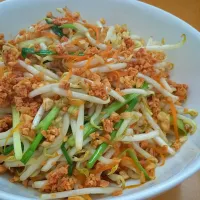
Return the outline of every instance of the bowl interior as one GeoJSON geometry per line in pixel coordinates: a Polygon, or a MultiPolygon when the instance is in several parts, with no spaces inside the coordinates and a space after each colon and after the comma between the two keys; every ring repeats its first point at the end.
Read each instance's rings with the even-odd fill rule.
{"type": "MultiPolygon", "coordinates": [[[[172,50],[167,52],[168,57],[167,59],[175,64],[175,68],[172,73],[172,79],[177,82],[189,84],[189,95],[187,103],[188,107],[200,110],[200,97],[199,93],[200,83],[199,77],[200,71],[199,65],[200,61],[199,51],[200,41],[200,36],[198,32],[184,22],[173,16],[161,10],[137,1],[129,0],[103,0],[99,1],[87,0],[83,1],[73,0],[22,0],[9,0],[0,4],[0,32],[2,32],[9,38],[15,35],[19,30],[27,27],[37,21],[42,19],[48,11],[54,11],[58,7],[68,7],[74,11],[79,11],[83,17],[93,23],[104,16],[108,24],[127,24],[133,33],[141,36],[146,39],[151,36],[158,40],[165,38],[167,43],[174,43],[182,39],[180,37],[184,32],[187,36],[187,41],[183,48],[172,50]]],[[[124,191],[123,197],[125,200],[132,199],[145,199],[156,195],[176,185],[199,169],[200,163],[200,137],[198,128],[196,134],[190,136],[188,141],[183,146],[179,152],[174,157],[167,159],[166,164],[162,167],[158,167],[156,171],[157,178],[153,181],[134,189],[124,191]]],[[[11,184],[5,177],[0,177],[0,195],[2,199],[12,200],[13,199],[38,199],[38,193],[33,190],[24,189],[23,187],[16,184],[11,184]]],[[[97,199],[121,199],[121,197],[108,197],[98,196],[97,199]]],[[[195,122],[200,123],[200,117],[197,117],[195,122]]],[[[127,184],[134,184],[131,181],[127,184]]]]}

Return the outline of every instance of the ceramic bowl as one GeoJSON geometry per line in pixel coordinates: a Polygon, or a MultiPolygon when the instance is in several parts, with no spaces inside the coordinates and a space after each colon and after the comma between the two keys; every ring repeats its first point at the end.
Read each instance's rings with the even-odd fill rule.
{"type": "MultiPolygon", "coordinates": [[[[190,107],[200,110],[200,56],[199,52],[200,44],[200,35],[198,31],[180,19],[162,10],[138,1],[130,0],[86,0],[82,1],[74,0],[8,0],[0,4],[0,32],[3,32],[9,38],[15,35],[21,29],[25,28],[43,18],[48,11],[54,11],[58,7],[62,7],[66,6],[75,11],[79,11],[83,17],[92,22],[94,22],[102,17],[106,19],[108,24],[127,24],[133,33],[142,36],[145,40],[152,36],[157,40],[165,39],[167,43],[174,43],[180,40],[181,34],[186,34],[187,38],[187,42],[182,48],[166,52],[169,60],[176,65],[172,73],[172,79],[181,83],[185,83],[189,85],[189,93],[188,100],[186,104],[190,107]]],[[[188,141],[184,144],[180,151],[173,157],[168,158],[165,165],[157,168],[156,173],[157,178],[154,180],[134,189],[125,190],[122,196],[114,197],[94,197],[97,199],[102,199],[106,200],[110,199],[137,200],[141,200],[153,197],[177,185],[200,169],[200,135],[198,130],[194,135],[190,136],[188,141]]],[[[28,200],[39,199],[39,194],[35,191],[16,184],[9,183],[7,176],[0,176],[0,199],[13,200],[28,200]]],[[[196,122],[200,125],[200,117],[196,117],[196,122]]],[[[132,184],[131,181],[127,183],[132,184]]]]}

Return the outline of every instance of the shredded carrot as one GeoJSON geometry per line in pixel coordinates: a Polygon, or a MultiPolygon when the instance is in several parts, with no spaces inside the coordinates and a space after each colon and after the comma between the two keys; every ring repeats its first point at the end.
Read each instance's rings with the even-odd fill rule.
{"type": "Polygon", "coordinates": [[[166,158],[163,154],[160,154],[161,160],[160,166],[163,166],[165,164],[166,158]]]}
{"type": "Polygon", "coordinates": [[[105,57],[109,57],[112,53],[111,49],[112,51],[112,46],[108,45],[106,50],[101,51],[99,54],[100,56],[105,57]]]}
{"type": "Polygon", "coordinates": [[[69,103],[70,105],[79,106],[85,103],[83,100],[77,99],[69,99],[69,103]]]}
{"type": "Polygon", "coordinates": [[[92,61],[93,57],[90,57],[87,62],[85,67],[87,71],[88,68],[89,69],[91,61],[92,61]]]}
{"type": "Polygon", "coordinates": [[[117,161],[113,161],[112,163],[104,165],[101,164],[97,165],[96,169],[92,170],[93,175],[94,174],[97,174],[104,171],[111,169],[117,164],[118,164],[120,160],[115,160],[117,161]]]}
{"type": "Polygon", "coordinates": [[[170,102],[170,108],[172,113],[173,119],[174,132],[175,134],[176,140],[179,140],[179,135],[177,123],[177,112],[174,104],[170,99],[169,104],[170,102]]]}
{"type": "Polygon", "coordinates": [[[84,67],[83,73],[84,72],[90,68],[91,66],[91,62],[93,58],[94,57],[90,57],[86,63],[84,67]]]}
{"type": "Polygon", "coordinates": [[[137,184],[133,185],[125,186],[125,189],[130,189],[138,187],[144,184],[142,182],[141,184],[137,184]]]}
{"type": "Polygon", "coordinates": [[[100,42],[99,28],[98,27],[95,29],[96,35],[96,41],[98,45],[100,42]]]}
{"type": "Polygon", "coordinates": [[[1,79],[4,75],[4,71],[5,67],[0,67],[0,77],[1,79]]]}
{"type": "Polygon", "coordinates": [[[98,27],[94,25],[88,24],[84,24],[85,26],[90,28],[93,29],[96,35],[96,43],[99,44],[100,42],[99,28],[100,27],[98,27]]]}
{"type": "Polygon", "coordinates": [[[120,164],[127,167],[127,165],[129,165],[135,168],[137,172],[138,171],[139,172],[138,168],[137,167],[133,161],[130,157],[125,156],[123,157],[122,158],[120,164]]]}
{"type": "Polygon", "coordinates": [[[151,77],[156,81],[164,88],[164,87],[160,81],[161,77],[162,78],[161,74],[155,74],[151,77]]]}
{"type": "Polygon", "coordinates": [[[134,152],[134,150],[131,144],[127,143],[121,143],[120,149],[120,153],[123,152],[128,149],[132,149],[134,152]]]}
{"type": "Polygon", "coordinates": [[[69,72],[64,79],[64,80],[69,81],[70,77],[71,79],[72,73],[72,68],[70,66],[69,71],[69,72]]]}
{"type": "Polygon", "coordinates": [[[157,146],[149,145],[149,148],[153,148],[154,151],[160,155],[161,161],[160,166],[163,166],[165,164],[166,158],[164,154],[166,154],[167,149],[166,151],[162,146],[161,148],[157,146]]]}
{"type": "Polygon", "coordinates": [[[84,194],[86,195],[82,195],[85,200],[92,200],[92,199],[89,194],[84,194]]]}
{"type": "Polygon", "coordinates": [[[118,157],[121,153],[122,152],[126,150],[127,148],[131,148],[133,147],[129,144],[124,144],[119,142],[115,142],[113,145],[114,150],[115,148],[115,152],[113,156],[114,157],[118,157]]]}
{"type": "Polygon", "coordinates": [[[64,59],[71,60],[80,61],[88,59],[90,57],[87,55],[83,56],[71,55],[66,54],[62,54],[60,55],[53,55],[54,58],[59,59],[64,59]]]}
{"type": "Polygon", "coordinates": [[[119,55],[119,50],[116,50],[112,57],[113,58],[117,59],[119,55]]]}
{"type": "Polygon", "coordinates": [[[40,72],[37,74],[33,76],[36,77],[41,80],[44,80],[44,72],[40,72]]]}
{"type": "Polygon", "coordinates": [[[119,142],[117,142],[113,144],[113,148],[115,149],[115,153],[114,153],[113,157],[117,157],[120,153],[121,152],[122,152],[120,149],[121,143],[119,142]]]}

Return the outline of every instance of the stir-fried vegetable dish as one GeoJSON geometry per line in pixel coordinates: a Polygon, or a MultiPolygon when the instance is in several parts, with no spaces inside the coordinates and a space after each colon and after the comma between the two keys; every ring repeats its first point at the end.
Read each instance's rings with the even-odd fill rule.
{"type": "Polygon", "coordinates": [[[10,182],[21,183],[25,186],[37,189],[42,193],[41,199],[92,199],[92,194],[113,195],[121,195],[125,189],[137,186],[131,184],[130,180],[137,180],[138,184],[143,184],[156,178],[156,168],[165,164],[166,158],[175,154],[187,140],[189,134],[195,133],[197,127],[193,119],[198,114],[196,110],[183,107],[188,95],[188,85],[174,82],[170,77],[170,73],[174,66],[167,59],[165,50],[180,48],[186,42],[186,36],[182,34],[182,40],[176,44],[165,44],[164,38],[161,42],[151,39],[147,41],[130,31],[126,25],[106,25],[106,21],[102,19],[93,24],[81,18],[80,13],[73,13],[66,8],[58,8],[57,16],[49,12],[44,19],[19,32],[13,40],[5,40],[3,33],[0,36],[0,174],[7,172],[11,175],[10,182]]]}

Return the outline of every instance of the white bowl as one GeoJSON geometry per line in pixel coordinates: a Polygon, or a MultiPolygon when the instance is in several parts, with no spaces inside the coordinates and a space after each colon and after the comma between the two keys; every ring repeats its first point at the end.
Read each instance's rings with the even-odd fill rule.
{"type": "MultiPolygon", "coordinates": [[[[181,20],[170,14],[159,9],[137,1],[129,0],[86,0],[82,1],[74,0],[8,0],[0,4],[0,32],[4,32],[8,37],[17,33],[20,29],[28,27],[31,24],[43,18],[48,11],[53,11],[58,7],[68,6],[72,11],[80,11],[83,17],[93,22],[103,17],[107,20],[108,24],[128,24],[129,27],[135,34],[140,35],[146,39],[151,36],[159,40],[164,37],[167,43],[173,43],[179,41],[182,33],[187,34],[187,43],[181,48],[167,52],[169,60],[175,63],[175,68],[171,77],[178,82],[189,84],[189,97],[187,103],[188,106],[200,110],[200,76],[200,56],[199,52],[200,46],[200,36],[199,32],[181,20]]],[[[141,200],[155,196],[177,185],[200,169],[200,136],[198,130],[196,134],[192,135],[177,154],[173,157],[168,159],[166,163],[163,167],[159,167],[156,171],[157,179],[135,189],[125,190],[123,194],[123,200],[130,200],[137,199],[141,200]]],[[[26,189],[19,185],[10,183],[5,177],[0,177],[0,199],[13,200],[30,200],[39,198],[38,193],[30,189],[26,189]]],[[[109,197],[105,198],[99,197],[99,199],[122,199],[122,195],[118,197],[109,197]]],[[[200,122],[200,116],[196,120],[199,125],[200,122]]]]}

